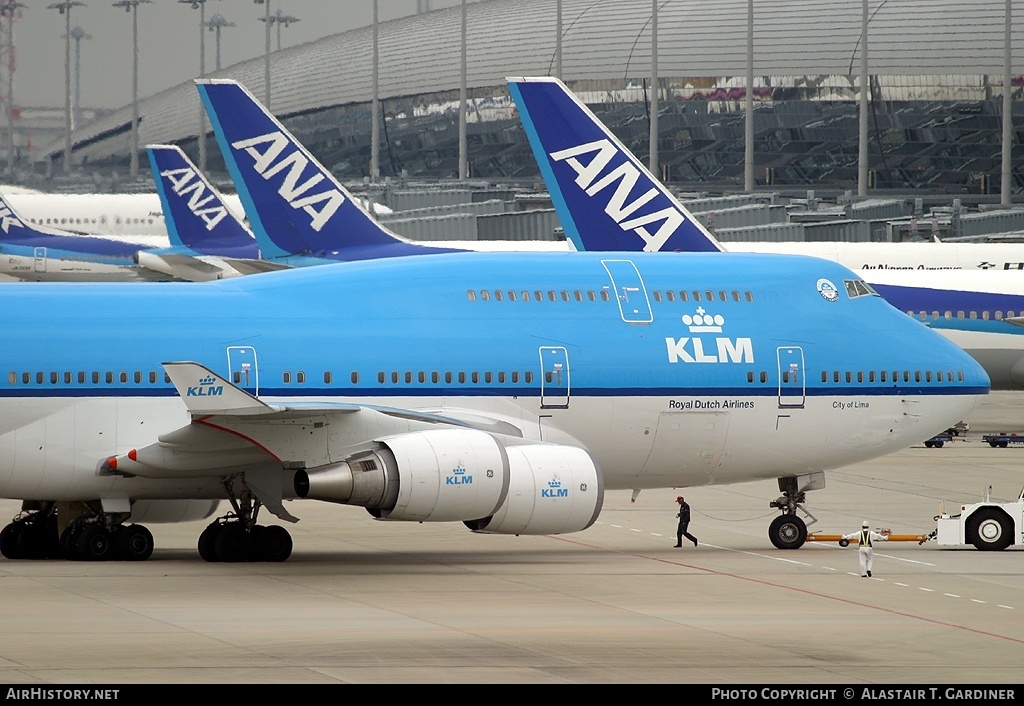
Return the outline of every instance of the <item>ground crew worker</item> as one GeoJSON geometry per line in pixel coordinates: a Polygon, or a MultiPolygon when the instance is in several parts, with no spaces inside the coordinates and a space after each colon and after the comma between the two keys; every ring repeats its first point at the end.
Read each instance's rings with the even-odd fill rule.
{"type": "Polygon", "coordinates": [[[681,542],[683,535],[691,541],[695,547],[698,546],[698,540],[688,532],[688,525],[690,521],[690,506],[687,504],[682,496],[678,496],[676,500],[679,505],[677,535],[677,543],[675,547],[681,547],[681,542]]]}
{"type": "Polygon", "coordinates": [[[857,539],[859,548],[858,552],[861,577],[872,577],[873,551],[873,543],[876,541],[888,541],[887,534],[876,532],[870,529],[868,521],[864,520],[860,531],[851,533],[843,536],[842,538],[850,541],[857,539]]]}

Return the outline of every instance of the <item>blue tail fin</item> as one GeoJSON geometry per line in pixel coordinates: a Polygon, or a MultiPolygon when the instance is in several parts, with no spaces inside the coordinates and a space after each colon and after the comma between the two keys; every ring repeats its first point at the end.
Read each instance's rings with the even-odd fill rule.
{"type": "Polygon", "coordinates": [[[221,196],[181,150],[173,145],[149,145],[147,149],[154,179],[162,206],[171,247],[188,249],[200,254],[258,259],[259,253],[256,242],[252,234],[227,206],[221,196]]]}
{"type": "Polygon", "coordinates": [[[241,84],[231,80],[205,79],[196,82],[220,147],[264,257],[277,258],[300,254],[333,253],[332,259],[347,259],[342,251],[357,253],[351,259],[440,251],[411,243],[388,231],[373,219],[351,195],[241,84]]]}
{"type": "Polygon", "coordinates": [[[508,78],[507,82],[541,171],[566,234],[579,250],[610,251],[724,251],[717,241],[613,134],[557,78],[508,78]]]}

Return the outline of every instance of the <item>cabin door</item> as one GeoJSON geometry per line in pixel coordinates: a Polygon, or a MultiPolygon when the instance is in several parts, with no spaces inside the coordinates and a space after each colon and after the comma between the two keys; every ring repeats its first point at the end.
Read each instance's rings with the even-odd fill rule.
{"type": "Polygon", "coordinates": [[[229,380],[238,387],[243,389],[256,397],[259,393],[259,377],[257,359],[255,348],[250,346],[232,346],[227,348],[229,380]]]}
{"type": "Polygon", "coordinates": [[[541,370],[541,394],[540,398],[541,408],[569,408],[570,374],[567,349],[563,347],[549,346],[542,346],[539,350],[541,370]]]}
{"type": "Polygon", "coordinates": [[[46,265],[47,255],[47,247],[36,247],[34,250],[34,271],[37,273],[46,273],[47,269],[46,265]]]}
{"type": "Polygon", "coordinates": [[[779,378],[779,407],[796,408],[803,408],[805,401],[805,391],[806,387],[803,351],[799,346],[784,346],[777,349],[778,370],[779,378]]]}
{"type": "Polygon", "coordinates": [[[611,280],[613,293],[616,298],[619,307],[622,320],[628,323],[643,324],[650,324],[653,320],[652,310],[643,281],[634,263],[628,260],[602,260],[602,264],[605,268],[611,280]]]}

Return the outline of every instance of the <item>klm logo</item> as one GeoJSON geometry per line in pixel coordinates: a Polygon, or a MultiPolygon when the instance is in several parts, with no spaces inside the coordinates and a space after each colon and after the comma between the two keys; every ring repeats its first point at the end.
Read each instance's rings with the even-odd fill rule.
{"type": "Polygon", "coordinates": [[[0,201],[0,227],[5,233],[9,233],[12,226],[19,228],[23,227],[22,223],[5,202],[0,201]]]}
{"type": "MultiPolygon", "coordinates": [[[[712,341],[698,337],[687,337],[676,339],[668,337],[666,341],[669,363],[754,363],[753,345],[751,338],[739,338],[717,337],[712,341]]],[[[703,307],[699,307],[694,315],[683,315],[682,320],[691,333],[722,333],[725,320],[723,315],[709,315],[703,307]]]]}
{"type": "Polygon", "coordinates": [[[625,231],[634,233],[645,243],[643,251],[658,252],[684,221],[684,215],[674,208],[670,207],[655,211],[642,211],[643,207],[660,194],[654,186],[631,201],[627,201],[641,177],[640,170],[627,160],[618,166],[605,172],[609,165],[620,153],[609,140],[605,139],[552,153],[550,157],[555,161],[564,162],[577,173],[575,183],[589,196],[594,197],[613,186],[610,196],[606,191],[604,211],[625,231]],[[580,160],[581,156],[590,158],[586,163],[580,160]]]}
{"type": "Polygon", "coordinates": [[[557,477],[548,482],[548,487],[541,489],[541,498],[567,498],[569,494],[568,488],[563,488],[560,480],[557,477]]]}
{"type": "Polygon", "coordinates": [[[222,396],[224,389],[222,385],[214,385],[217,379],[212,376],[208,376],[200,379],[197,386],[188,386],[186,393],[186,397],[203,397],[222,396]]]}
{"type": "Polygon", "coordinates": [[[318,172],[306,177],[302,176],[311,162],[302,152],[292,145],[280,131],[232,143],[233,149],[245,151],[254,160],[253,169],[267,181],[279,174],[285,174],[277,192],[294,209],[304,211],[311,218],[310,225],[318,233],[345,201],[345,196],[329,182],[322,187],[317,188],[325,178],[324,174],[318,172]]]}
{"type": "Polygon", "coordinates": [[[467,473],[467,470],[460,461],[459,465],[452,470],[452,474],[445,478],[445,485],[469,485],[473,483],[473,476],[467,473]]]}
{"type": "Polygon", "coordinates": [[[190,168],[181,168],[162,171],[159,175],[167,180],[175,194],[183,199],[187,199],[187,205],[192,214],[204,222],[208,231],[212,231],[227,215],[227,210],[216,197],[194,170],[190,168]]]}

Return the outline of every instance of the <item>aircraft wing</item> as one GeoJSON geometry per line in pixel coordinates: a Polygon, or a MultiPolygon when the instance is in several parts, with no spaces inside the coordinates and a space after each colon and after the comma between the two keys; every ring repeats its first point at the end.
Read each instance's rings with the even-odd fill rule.
{"type": "Polygon", "coordinates": [[[137,476],[162,479],[242,476],[264,506],[284,521],[297,521],[283,506],[283,497],[292,493],[284,488],[281,470],[317,469],[374,446],[380,438],[437,428],[466,428],[474,426],[449,416],[404,409],[341,403],[299,401],[294,403],[267,404],[196,362],[164,363],[165,370],[192,416],[191,424],[160,436],[158,442],[101,460],[98,475],[137,476]]]}

